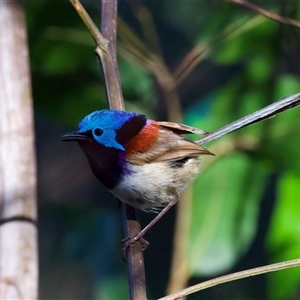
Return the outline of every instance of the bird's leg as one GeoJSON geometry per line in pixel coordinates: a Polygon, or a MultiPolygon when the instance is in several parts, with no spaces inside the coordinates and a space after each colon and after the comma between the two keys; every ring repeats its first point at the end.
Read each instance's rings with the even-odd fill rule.
{"type": "Polygon", "coordinates": [[[148,230],[159,220],[167,213],[167,211],[177,203],[178,199],[178,197],[176,197],[173,201],[168,203],[166,207],[153,219],[150,223],[134,236],[128,237],[122,240],[123,244],[122,253],[123,251],[123,257],[126,257],[127,249],[137,241],[141,241],[143,248],[143,250],[146,249],[149,244],[143,237],[148,230]]]}

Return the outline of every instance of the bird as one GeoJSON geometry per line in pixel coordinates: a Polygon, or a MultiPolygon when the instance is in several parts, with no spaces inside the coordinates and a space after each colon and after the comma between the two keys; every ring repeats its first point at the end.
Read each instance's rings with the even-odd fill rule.
{"type": "Polygon", "coordinates": [[[123,240],[123,255],[129,247],[137,241],[141,242],[144,249],[148,246],[148,242],[142,236],[179,200],[180,195],[187,185],[198,173],[200,169],[200,163],[199,156],[206,155],[215,155],[199,144],[182,136],[186,134],[199,134],[206,135],[208,132],[187,125],[170,122],[156,121],[148,118],[144,115],[136,112],[104,109],[95,111],[86,116],[80,121],[77,131],[68,133],[62,136],[62,141],[77,141],[86,156],[92,171],[98,180],[120,201],[134,208],[144,211],[158,213],[156,217],[142,230],[137,234],[123,240]]]}

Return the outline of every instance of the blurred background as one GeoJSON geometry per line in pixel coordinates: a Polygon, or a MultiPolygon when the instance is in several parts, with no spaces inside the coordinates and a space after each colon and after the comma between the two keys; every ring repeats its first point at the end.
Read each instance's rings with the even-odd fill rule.
{"type": "MultiPolygon", "coordinates": [[[[122,260],[121,251],[122,228],[120,212],[116,201],[92,175],[85,157],[77,145],[72,143],[60,143],[62,133],[76,129],[79,121],[93,110],[107,108],[102,74],[95,58],[93,41],[74,9],[67,1],[26,1],[25,5],[28,30],[35,116],[38,181],[40,274],[40,299],[128,299],[126,265],[122,260]]],[[[280,24],[239,6],[225,1],[119,1],[118,59],[127,110],[141,112],[154,119],[177,121],[209,131],[213,131],[235,120],[286,96],[300,91],[300,30],[294,27],[280,24]]],[[[232,272],[290,259],[300,257],[300,108],[295,108],[271,119],[234,133],[205,145],[217,157],[203,157],[202,172],[183,196],[181,202],[147,233],[146,238],[151,244],[144,253],[148,293],[149,299],[154,299],[192,284],[232,272]]],[[[300,269],[296,268],[225,284],[191,295],[187,299],[300,299],[300,269]]],[[[255,1],[266,9],[286,17],[300,21],[300,1],[255,1]]],[[[81,1],[96,23],[100,24],[100,1],[81,1]]],[[[143,227],[155,216],[141,212],[140,217],[143,227]]]]}

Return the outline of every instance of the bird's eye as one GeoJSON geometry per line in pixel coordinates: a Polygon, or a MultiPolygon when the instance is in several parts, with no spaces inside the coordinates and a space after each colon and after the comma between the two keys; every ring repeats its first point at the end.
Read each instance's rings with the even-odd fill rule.
{"type": "Polygon", "coordinates": [[[103,134],[103,130],[99,128],[97,128],[94,130],[94,134],[97,136],[101,136],[103,134]]]}

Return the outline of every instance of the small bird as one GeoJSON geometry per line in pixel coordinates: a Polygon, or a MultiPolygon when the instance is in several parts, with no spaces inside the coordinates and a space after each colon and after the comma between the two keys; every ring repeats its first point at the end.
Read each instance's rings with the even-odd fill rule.
{"type": "Polygon", "coordinates": [[[158,212],[160,213],[140,232],[136,235],[123,240],[123,253],[131,245],[139,240],[145,248],[149,243],[142,238],[144,234],[179,200],[180,194],[184,189],[189,181],[193,179],[199,171],[200,166],[199,155],[214,155],[200,145],[184,138],[181,134],[208,134],[205,131],[185,125],[171,122],[160,122],[148,119],[145,115],[134,112],[129,112],[114,110],[99,110],[88,115],[79,123],[78,131],[65,134],[62,138],[63,141],[77,141],[84,152],[94,174],[105,187],[122,202],[140,210],[158,212]]]}

